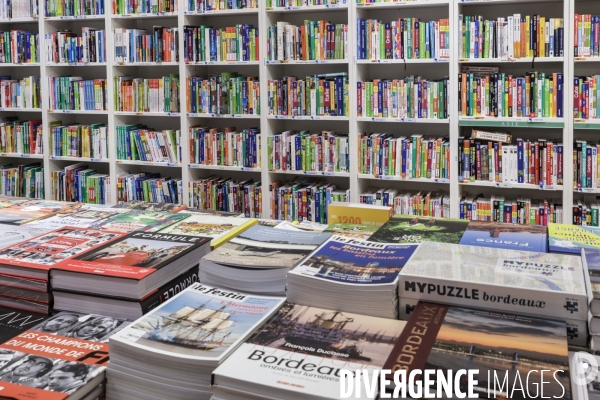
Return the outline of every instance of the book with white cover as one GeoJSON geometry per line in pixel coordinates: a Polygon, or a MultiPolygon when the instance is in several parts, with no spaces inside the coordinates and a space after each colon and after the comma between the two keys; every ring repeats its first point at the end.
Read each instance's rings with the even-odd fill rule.
{"type": "Polygon", "coordinates": [[[48,229],[36,227],[33,227],[28,224],[20,225],[14,225],[0,224],[0,249],[11,245],[43,234],[48,232],[54,229],[48,229]]]}
{"type": "Polygon", "coordinates": [[[434,302],[515,313],[521,313],[565,319],[588,320],[588,305],[581,258],[572,255],[539,253],[533,252],[459,245],[435,242],[423,242],[400,273],[399,288],[399,297],[434,302]]]}

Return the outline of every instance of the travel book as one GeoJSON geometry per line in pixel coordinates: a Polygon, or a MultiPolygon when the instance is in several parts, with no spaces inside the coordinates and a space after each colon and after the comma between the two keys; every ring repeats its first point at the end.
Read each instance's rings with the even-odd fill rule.
{"type": "Polygon", "coordinates": [[[101,230],[107,230],[115,232],[121,232],[128,233],[133,231],[156,232],[169,226],[175,223],[183,220],[187,218],[189,214],[154,211],[130,210],[129,212],[115,215],[106,219],[94,223],[90,228],[101,230]]]}
{"type": "Polygon", "coordinates": [[[36,229],[45,229],[52,230],[68,226],[73,226],[81,228],[87,228],[117,214],[127,212],[127,210],[117,210],[108,208],[100,209],[86,209],[80,206],[80,208],[63,212],[60,212],[47,218],[41,219],[25,224],[24,227],[28,227],[36,229]]]}
{"type": "Polygon", "coordinates": [[[419,243],[423,241],[441,242],[448,243],[459,243],[469,223],[467,220],[445,218],[425,217],[409,215],[396,214],[386,223],[377,230],[374,234],[370,236],[369,240],[374,242],[393,243],[419,243]]]}
{"type": "Polygon", "coordinates": [[[531,251],[547,253],[547,228],[544,226],[500,223],[477,221],[469,221],[467,228],[460,240],[459,244],[485,247],[489,247],[513,250],[531,251]]]}
{"type": "Polygon", "coordinates": [[[589,249],[600,249],[600,228],[596,227],[549,223],[548,226],[548,233],[549,251],[553,253],[571,253],[580,254],[582,248],[589,249]]]}
{"type": "Polygon", "coordinates": [[[324,232],[329,232],[337,236],[340,236],[365,240],[369,239],[377,230],[380,226],[361,224],[335,223],[328,225],[324,232]]]}
{"type": "Polygon", "coordinates": [[[40,200],[30,200],[28,201],[12,205],[2,209],[2,213],[0,215],[0,223],[19,225],[52,215],[60,211],[67,210],[77,205],[77,203],[40,200]]]}
{"type": "Polygon", "coordinates": [[[123,202],[113,206],[113,208],[120,209],[130,209],[152,211],[159,211],[176,213],[183,210],[187,209],[187,206],[182,204],[166,203],[157,203],[149,202],[138,200],[132,200],[127,202],[123,202]]]}
{"type": "Polygon", "coordinates": [[[329,206],[328,210],[329,214],[329,224],[352,224],[365,225],[378,227],[389,221],[393,214],[392,207],[386,206],[378,206],[358,203],[332,202],[329,206]]]}
{"type": "Polygon", "coordinates": [[[414,370],[438,370],[455,372],[460,369],[479,370],[473,375],[476,382],[474,389],[480,398],[499,399],[512,399],[531,398],[523,394],[539,393],[540,379],[543,375],[543,393],[550,398],[570,399],[570,383],[568,349],[565,323],[538,318],[487,311],[479,311],[461,307],[421,302],[417,305],[383,367],[393,371],[405,368],[407,376],[414,370]]]}
{"type": "Polygon", "coordinates": [[[581,258],[572,255],[539,253],[524,251],[489,248],[433,242],[423,242],[401,271],[399,285],[399,297],[507,312],[523,314],[534,314],[553,318],[587,320],[588,316],[588,305],[581,258]]]}
{"type": "Polygon", "coordinates": [[[240,393],[254,393],[257,397],[287,399],[335,399],[340,398],[340,370],[372,372],[381,369],[402,332],[407,322],[391,319],[387,319],[294,304],[287,302],[252,335],[220,366],[212,373],[216,396],[222,390],[230,390],[240,393]],[[239,371],[253,371],[253,374],[244,374],[239,371]]]}
{"type": "Polygon", "coordinates": [[[0,223],[0,248],[3,248],[15,243],[20,242],[33,237],[46,233],[53,229],[47,229],[39,227],[32,227],[31,224],[32,223],[20,225],[12,225],[0,223]]]}
{"type": "Polygon", "coordinates": [[[198,215],[194,214],[187,218],[162,230],[161,233],[166,233],[180,235],[196,235],[212,238],[211,247],[215,248],[220,246],[251,227],[257,224],[259,220],[252,218],[238,218],[203,215],[198,215]]]}

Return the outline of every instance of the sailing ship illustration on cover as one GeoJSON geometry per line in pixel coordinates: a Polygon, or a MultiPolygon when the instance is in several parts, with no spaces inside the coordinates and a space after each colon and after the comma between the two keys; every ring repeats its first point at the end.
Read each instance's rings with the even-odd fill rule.
{"type": "Polygon", "coordinates": [[[184,306],[178,310],[166,316],[162,316],[160,322],[148,335],[148,339],[200,350],[212,350],[222,346],[224,342],[230,334],[227,330],[235,323],[231,319],[232,313],[224,311],[227,306],[217,307],[211,307],[209,301],[202,305],[197,307],[184,306]]]}

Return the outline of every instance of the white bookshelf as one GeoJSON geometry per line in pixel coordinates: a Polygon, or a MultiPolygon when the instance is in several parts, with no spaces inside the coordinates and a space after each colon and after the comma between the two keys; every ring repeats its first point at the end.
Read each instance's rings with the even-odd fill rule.
{"type": "MultiPolygon", "coordinates": [[[[600,13],[600,2],[592,0],[425,0],[357,5],[354,0],[341,0],[337,5],[267,8],[263,7],[256,9],[217,11],[199,13],[185,11],[185,2],[180,2],[178,13],[112,15],[112,0],[106,0],[104,16],[44,17],[25,19],[0,21],[3,29],[39,30],[40,36],[40,63],[29,65],[0,64],[0,73],[18,76],[39,74],[42,84],[42,110],[0,109],[0,115],[17,115],[24,119],[43,118],[45,152],[42,158],[45,168],[46,199],[52,199],[50,172],[80,161],[111,175],[111,202],[116,203],[116,176],[126,172],[155,172],[183,180],[183,202],[188,202],[188,181],[211,175],[260,180],[263,188],[262,201],[263,216],[270,216],[269,184],[277,179],[288,180],[301,175],[327,179],[342,189],[350,189],[351,199],[357,202],[359,193],[369,186],[449,192],[451,197],[451,217],[459,217],[458,201],[463,194],[489,193],[514,197],[523,194],[562,199],[564,222],[571,222],[573,202],[596,199],[597,190],[577,190],[572,184],[572,163],[564,162],[564,185],[550,188],[533,185],[515,185],[487,182],[461,183],[458,179],[458,136],[467,136],[471,126],[509,131],[516,137],[562,139],[565,154],[571,154],[574,138],[592,137],[600,127],[600,120],[575,120],[572,114],[573,100],[570,94],[574,75],[597,74],[600,58],[574,58],[572,21],[575,13],[600,13]],[[281,19],[297,25],[305,19],[324,19],[349,25],[349,38],[356,38],[356,17],[389,20],[401,17],[419,17],[426,21],[448,17],[450,21],[450,55],[448,59],[357,61],[355,39],[349,45],[349,54],[346,60],[307,61],[266,61],[267,28],[281,19]],[[564,75],[564,119],[494,118],[459,117],[456,98],[458,72],[463,64],[497,65],[507,72],[520,73],[531,70],[562,71],[564,75]],[[467,14],[494,18],[518,12],[564,18],[565,52],[563,57],[510,60],[486,59],[469,60],[458,58],[458,14],[467,14]],[[357,132],[388,132],[396,137],[417,134],[449,138],[451,145],[451,179],[401,179],[358,174],[357,132]],[[417,74],[431,80],[449,76],[449,119],[371,118],[357,117],[356,83],[361,80],[379,78],[395,79],[417,74]],[[350,115],[346,117],[288,117],[267,115],[267,80],[289,75],[301,76],[338,71],[348,72],[350,92],[350,115]],[[288,129],[320,131],[325,129],[349,133],[351,171],[347,173],[267,171],[267,138],[288,129]],[[246,76],[259,76],[261,83],[261,115],[188,114],[185,85],[188,76],[200,76],[221,71],[234,71],[246,76]],[[197,124],[214,127],[235,126],[239,128],[260,127],[262,136],[262,169],[198,165],[190,162],[188,128],[197,124]],[[230,62],[184,62],[183,26],[209,24],[215,27],[233,26],[237,23],[252,24],[260,30],[260,61],[230,62]],[[113,77],[124,74],[152,78],[173,73],[180,74],[181,113],[126,113],[113,111],[113,77]],[[167,164],[116,160],[115,126],[142,122],[156,129],[182,129],[182,163],[167,164]],[[122,64],[114,62],[113,28],[150,28],[154,25],[179,27],[179,62],[122,64]],[[48,150],[49,122],[56,120],[86,123],[103,122],[109,124],[109,159],[80,159],[72,157],[51,157],[48,150]],[[108,63],[46,63],[42,35],[62,28],[80,32],[82,26],[106,28],[108,63]],[[48,110],[48,76],[69,74],[89,78],[106,78],[108,86],[108,112],[48,110]]],[[[2,153],[0,157],[19,163],[31,162],[40,156],[2,153]]]]}

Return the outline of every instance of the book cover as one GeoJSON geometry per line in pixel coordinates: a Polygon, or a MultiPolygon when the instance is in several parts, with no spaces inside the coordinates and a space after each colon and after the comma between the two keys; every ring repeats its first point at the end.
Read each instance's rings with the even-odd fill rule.
{"type": "Polygon", "coordinates": [[[213,238],[211,245],[214,249],[258,223],[258,220],[253,218],[236,218],[205,215],[194,215],[187,218],[160,231],[163,233],[182,235],[196,235],[213,238]]]}
{"type": "MultiPolygon", "coordinates": [[[[3,343],[25,331],[34,327],[42,323],[50,317],[48,315],[26,311],[0,306],[0,343],[3,343]]],[[[0,352],[0,369],[6,365],[10,360],[12,353],[7,354],[0,352]]]]}
{"type": "Polygon", "coordinates": [[[248,229],[205,256],[203,259],[217,263],[234,266],[257,268],[268,268],[279,267],[290,268],[294,266],[308,254],[313,251],[332,235],[331,234],[288,230],[257,225],[248,229]]]}
{"type": "Polygon", "coordinates": [[[206,244],[210,240],[204,237],[145,232],[134,232],[121,236],[115,240],[100,246],[96,246],[91,250],[70,259],[55,266],[56,270],[77,272],[95,275],[118,277],[140,280],[163,268],[188,253],[206,244]]]}
{"type": "Polygon", "coordinates": [[[30,201],[30,200],[22,198],[15,198],[0,196],[0,209],[2,209],[16,205],[24,203],[30,201]]]}
{"type": "Polygon", "coordinates": [[[317,279],[333,281],[346,284],[365,285],[389,284],[396,281],[400,272],[417,247],[416,245],[380,243],[374,243],[362,240],[337,236],[333,236],[316,250],[304,261],[289,272],[291,274],[306,276],[317,279]]]}
{"type": "Polygon", "coordinates": [[[374,234],[370,236],[369,240],[374,242],[393,243],[418,243],[425,241],[451,243],[455,244],[459,243],[469,223],[467,220],[444,218],[425,217],[410,215],[396,214],[385,224],[378,229],[374,234]]]}
{"type": "Polygon", "coordinates": [[[549,223],[548,228],[549,252],[566,253],[571,253],[580,254],[582,248],[586,249],[600,249],[600,228],[596,227],[549,223]]]}
{"type": "Polygon", "coordinates": [[[43,229],[52,230],[68,226],[73,226],[81,228],[87,228],[117,214],[127,212],[127,210],[99,209],[85,209],[82,207],[70,211],[60,212],[52,216],[27,223],[22,227],[28,227],[34,229],[43,229]]]}
{"type": "Polygon", "coordinates": [[[386,206],[378,206],[362,204],[353,204],[342,202],[332,202],[329,206],[328,210],[329,214],[329,223],[334,224],[338,223],[345,224],[372,225],[377,227],[382,225],[389,221],[393,212],[392,207],[386,206]]]}
{"type": "Polygon", "coordinates": [[[374,225],[359,224],[337,223],[332,223],[326,228],[325,232],[330,232],[336,236],[340,236],[358,239],[367,240],[376,232],[379,227],[374,225]]]}
{"type": "Polygon", "coordinates": [[[138,200],[131,200],[131,201],[120,203],[112,207],[118,209],[130,209],[152,211],[159,211],[176,213],[181,211],[187,209],[187,206],[182,204],[168,203],[163,203],[149,202],[138,200]]]}
{"type": "Polygon", "coordinates": [[[31,329],[45,334],[90,341],[95,342],[107,342],[111,336],[131,323],[131,321],[121,318],[96,314],[90,314],[67,311],[62,311],[32,327],[31,329]]]}
{"type": "Polygon", "coordinates": [[[250,295],[218,289],[196,282],[168,301],[156,308],[113,336],[111,340],[154,353],[199,360],[221,360],[285,302],[283,298],[250,295]]]}
{"type": "Polygon", "coordinates": [[[450,244],[435,242],[423,242],[401,271],[399,282],[399,297],[508,312],[542,315],[557,318],[587,320],[588,308],[581,258],[572,255],[540,253],[450,244]]]}
{"type": "Polygon", "coordinates": [[[175,223],[186,219],[190,214],[154,211],[130,210],[129,212],[117,214],[93,224],[90,228],[101,230],[107,230],[115,232],[121,232],[128,233],[133,231],[152,232],[156,232],[169,226],[175,223]]]}
{"type": "Polygon", "coordinates": [[[600,249],[585,249],[582,253],[582,260],[586,266],[589,273],[589,277],[591,282],[596,283],[600,283],[600,249]]]}
{"type": "Polygon", "coordinates": [[[476,221],[470,221],[465,232],[460,240],[459,244],[486,247],[490,247],[504,249],[540,252],[544,253],[547,252],[547,228],[543,226],[500,223],[476,221]]]}
{"type": "Polygon", "coordinates": [[[77,203],[37,200],[30,200],[28,201],[12,205],[2,209],[2,214],[0,214],[0,223],[19,225],[42,218],[47,217],[61,211],[69,209],[77,205],[77,203]]]}
{"type": "Polygon", "coordinates": [[[570,399],[569,365],[565,323],[539,318],[527,317],[487,311],[479,311],[460,307],[420,302],[413,312],[383,368],[393,370],[406,369],[408,375],[412,371],[429,369],[455,372],[460,369],[479,370],[473,376],[477,382],[473,391],[483,398],[496,399],[522,399],[529,398],[526,393],[539,393],[540,371],[545,369],[543,389],[544,396],[565,399],[570,399]],[[497,386],[506,383],[503,389],[497,386]]]}
{"type": "Polygon", "coordinates": [[[40,235],[54,229],[46,229],[33,227],[29,224],[18,225],[0,224],[0,248],[3,248],[15,243],[17,243],[40,235]]]}
{"type": "Polygon", "coordinates": [[[380,369],[385,363],[396,341],[403,331],[406,322],[393,319],[387,319],[287,303],[252,335],[221,365],[213,373],[214,384],[219,387],[221,377],[234,379],[243,384],[251,392],[256,392],[261,386],[268,387],[271,393],[277,390],[277,398],[340,398],[340,369],[370,371],[380,369]],[[254,372],[251,374],[239,374],[244,370],[254,372]]]}

